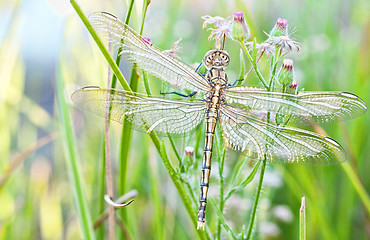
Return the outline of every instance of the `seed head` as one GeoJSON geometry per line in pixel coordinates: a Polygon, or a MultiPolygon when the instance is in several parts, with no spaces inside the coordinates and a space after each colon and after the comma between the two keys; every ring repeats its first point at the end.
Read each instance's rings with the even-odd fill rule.
{"type": "Polygon", "coordinates": [[[208,15],[204,16],[202,16],[201,19],[205,20],[203,24],[203,28],[204,28],[208,25],[210,24],[214,24],[215,28],[219,28],[222,24],[223,25],[226,20],[224,18],[217,16],[213,17],[208,15]]]}
{"type": "Polygon", "coordinates": [[[297,52],[299,52],[301,47],[301,44],[293,39],[286,35],[282,36],[274,37],[270,37],[266,42],[272,45],[276,45],[274,46],[280,48],[280,53],[287,52],[294,50],[297,52]]]}
{"type": "MultiPolygon", "coordinates": [[[[270,55],[274,54],[275,48],[275,46],[270,44],[266,42],[264,42],[260,44],[257,43],[256,46],[257,51],[258,49],[258,53],[262,54],[262,53],[267,55],[267,59],[270,55]]],[[[249,51],[252,51],[253,47],[253,42],[247,42],[248,47],[249,51]]]]}
{"type": "Polygon", "coordinates": [[[232,38],[231,34],[232,28],[232,24],[230,20],[229,19],[225,19],[219,16],[213,17],[207,15],[202,17],[205,21],[203,25],[203,29],[204,28],[210,24],[214,24],[214,28],[208,28],[208,30],[211,30],[211,35],[207,38],[210,40],[214,39],[216,42],[216,47],[220,50],[222,45],[223,47],[223,43],[221,46],[222,40],[223,42],[226,37],[228,38],[232,38]]]}

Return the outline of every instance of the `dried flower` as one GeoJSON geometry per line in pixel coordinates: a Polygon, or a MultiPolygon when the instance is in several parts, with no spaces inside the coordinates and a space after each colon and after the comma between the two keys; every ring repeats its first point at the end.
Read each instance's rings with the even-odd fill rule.
{"type": "Polygon", "coordinates": [[[245,20],[243,12],[237,12],[235,13],[234,14],[234,19],[233,24],[232,35],[233,39],[240,41],[244,41],[244,40],[249,38],[250,36],[250,31],[248,26],[245,20]]]}
{"type": "Polygon", "coordinates": [[[180,58],[177,54],[179,52],[181,52],[181,47],[182,49],[180,42],[182,39],[181,37],[180,39],[176,41],[173,45],[171,49],[167,50],[162,51],[173,58],[177,58],[181,59],[180,58]]]}
{"type": "Polygon", "coordinates": [[[299,53],[301,46],[302,45],[298,42],[294,41],[294,39],[290,38],[290,37],[286,35],[284,36],[274,37],[270,37],[266,42],[270,44],[271,45],[275,45],[275,47],[280,48],[280,54],[284,52],[288,52],[294,50],[299,53]]]}
{"type": "Polygon", "coordinates": [[[293,61],[290,59],[284,59],[283,64],[278,74],[278,78],[279,82],[283,85],[284,88],[292,84],[294,75],[293,72],[293,61]]]}
{"type": "MultiPolygon", "coordinates": [[[[265,54],[267,55],[267,59],[270,55],[274,54],[275,48],[275,46],[265,42],[264,42],[260,44],[257,43],[256,46],[256,48],[260,54],[265,54]]],[[[249,51],[252,51],[253,47],[253,42],[247,42],[248,47],[249,51]]]]}
{"type": "Polygon", "coordinates": [[[216,42],[216,47],[219,49],[223,48],[224,43],[224,39],[227,37],[232,38],[231,34],[232,30],[232,24],[230,20],[229,19],[225,19],[219,16],[213,17],[207,15],[202,17],[205,21],[203,25],[203,28],[210,24],[214,24],[214,28],[208,28],[208,30],[211,30],[211,35],[207,38],[210,40],[214,39],[216,42]]]}
{"type": "Polygon", "coordinates": [[[202,16],[201,19],[205,20],[203,24],[203,28],[204,28],[208,25],[210,24],[214,24],[215,28],[219,28],[220,26],[224,24],[225,20],[224,18],[217,16],[213,17],[208,15],[204,16],[202,16]]]}

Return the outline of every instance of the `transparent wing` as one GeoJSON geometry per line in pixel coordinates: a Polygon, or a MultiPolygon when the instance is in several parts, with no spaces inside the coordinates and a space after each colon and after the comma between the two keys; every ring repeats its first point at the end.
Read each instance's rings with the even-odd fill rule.
{"type": "Polygon", "coordinates": [[[109,13],[99,12],[90,15],[89,20],[99,35],[110,42],[116,48],[123,47],[120,53],[124,59],[130,62],[135,63],[142,69],[155,76],[166,81],[175,87],[184,88],[194,91],[207,91],[209,87],[206,80],[203,77],[196,73],[194,69],[188,66],[172,56],[162,51],[143,38],[128,26],[109,13]]]}
{"type": "Polygon", "coordinates": [[[248,112],[244,110],[227,106],[223,106],[220,110],[220,115],[221,125],[223,130],[224,138],[229,147],[237,150],[249,152],[254,159],[264,159],[264,155],[268,161],[275,163],[293,163],[311,165],[328,165],[340,163],[346,161],[346,155],[342,147],[333,139],[311,132],[299,129],[288,127],[281,127],[269,124],[263,119],[259,119],[253,115],[248,114],[248,112]]]}
{"type": "Polygon", "coordinates": [[[106,110],[110,105],[110,110],[111,119],[120,123],[126,118],[132,127],[138,130],[149,132],[153,130],[159,133],[183,134],[195,128],[204,118],[205,107],[203,101],[197,100],[189,102],[175,101],[145,96],[140,94],[128,92],[120,90],[108,89],[102,89],[98,87],[86,87],[75,91],[72,95],[72,100],[80,107],[102,117],[106,117],[106,110]],[[108,92],[109,98],[106,97],[108,92]]]}
{"type": "Polygon", "coordinates": [[[344,92],[301,92],[296,95],[292,94],[285,94],[277,92],[269,92],[262,89],[250,87],[235,87],[230,89],[224,94],[229,104],[236,104],[238,107],[250,110],[263,110],[268,111],[274,114],[291,115],[292,119],[300,121],[307,119],[311,119],[319,123],[340,120],[344,120],[354,118],[364,113],[367,108],[363,100],[353,94],[344,92]]]}

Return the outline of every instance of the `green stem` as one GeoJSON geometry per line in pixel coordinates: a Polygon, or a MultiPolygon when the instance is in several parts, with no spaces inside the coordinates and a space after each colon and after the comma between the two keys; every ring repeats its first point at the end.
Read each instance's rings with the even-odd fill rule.
{"type": "MultiPolygon", "coordinates": [[[[182,185],[182,182],[179,176],[176,172],[174,168],[172,166],[168,158],[166,151],[164,141],[160,142],[157,136],[152,132],[150,136],[156,148],[159,153],[163,163],[169,174],[169,175],[177,190],[181,199],[182,199],[184,205],[193,223],[195,228],[197,227],[197,217],[196,217],[194,209],[192,207],[191,199],[190,199],[182,185]]],[[[200,239],[210,239],[206,231],[196,231],[200,239]]]]}
{"type": "Polygon", "coordinates": [[[249,225],[247,235],[247,240],[251,239],[254,223],[257,211],[257,209],[261,192],[263,181],[266,165],[266,157],[263,161],[262,159],[262,164],[261,168],[259,181],[257,189],[252,211],[249,225]]]}
{"type": "Polygon", "coordinates": [[[305,201],[305,197],[302,197],[302,201],[300,211],[300,217],[299,221],[300,227],[299,236],[299,240],[306,240],[306,212],[305,201]]]}
{"type": "Polygon", "coordinates": [[[174,152],[179,164],[180,168],[180,170],[183,166],[182,160],[176,148],[176,146],[171,136],[169,135],[166,136],[169,138],[171,146],[174,152]]]}
{"type": "MultiPolygon", "coordinates": [[[[224,207],[225,203],[224,192],[224,179],[223,175],[224,165],[226,153],[226,146],[225,144],[223,150],[222,155],[223,156],[219,158],[219,169],[220,187],[220,198],[219,209],[222,215],[224,207]]],[[[218,218],[217,235],[217,239],[221,239],[221,225],[222,223],[220,218],[218,218]]]]}
{"type": "Polygon", "coordinates": [[[234,192],[244,189],[254,178],[260,165],[262,161],[258,161],[255,165],[253,169],[249,175],[239,186],[231,188],[226,196],[224,201],[228,200],[234,192]]]}
{"type": "Polygon", "coordinates": [[[109,52],[104,45],[97,34],[85,15],[75,0],[71,0],[71,4],[82,21],[91,35],[110,66],[112,70],[121,84],[124,90],[128,91],[132,91],[131,90],[120,70],[118,66],[111,56],[109,52]]]}
{"type": "Polygon", "coordinates": [[[265,80],[257,67],[257,62],[252,57],[246,47],[243,41],[239,41],[241,45],[249,60],[253,66],[254,69],[257,75],[257,76],[266,89],[269,90],[269,87],[267,85],[265,80]]]}
{"type": "MultiPolygon", "coordinates": [[[[126,16],[125,23],[126,24],[128,24],[130,19],[133,7],[134,1],[135,0],[131,0],[128,11],[126,16]]],[[[115,74],[112,77],[111,88],[115,88],[116,86],[117,78],[115,74]]],[[[121,65],[120,64],[121,59],[121,55],[119,54],[117,54],[116,59],[115,61],[117,66],[121,65]]],[[[120,46],[117,52],[119,52],[118,53],[122,51],[122,46],[120,46]]]]}
{"type": "MultiPolygon", "coordinates": [[[[129,151],[131,146],[132,134],[132,128],[128,127],[130,125],[125,119],[121,134],[120,146],[119,167],[119,194],[124,194],[127,188],[126,183],[128,169],[129,155],[129,151]]],[[[130,87],[134,93],[138,88],[138,75],[136,69],[136,65],[134,64],[131,72],[130,81],[130,87]]],[[[130,221],[128,220],[127,211],[124,210],[120,212],[121,219],[127,224],[130,224],[130,221]]],[[[128,24],[130,19],[134,0],[132,0],[126,17],[125,23],[128,24]]],[[[120,53],[116,57],[116,63],[119,65],[121,58],[120,53]]],[[[143,14],[141,26],[141,30],[143,27],[145,18],[145,14],[143,14]]],[[[118,53],[122,51],[123,45],[121,45],[118,51],[118,53]]],[[[142,32],[140,30],[140,35],[142,32]]],[[[116,87],[112,85],[113,88],[116,87]]],[[[113,83],[113,78],[112,81],[113,83]]]]}
{"type": "Polygon", "coordinates": [[[238,239],[235,235],[231,229],[226,223],[224,219],[223,213],[218,208],[216,203],[213,197],[209,197],[209,200],[213,207],[215,211],[218,216],[218,218],[222,225],[225,229],[225,230],[231,234],[233,240],[234,239],[238,239]]]}

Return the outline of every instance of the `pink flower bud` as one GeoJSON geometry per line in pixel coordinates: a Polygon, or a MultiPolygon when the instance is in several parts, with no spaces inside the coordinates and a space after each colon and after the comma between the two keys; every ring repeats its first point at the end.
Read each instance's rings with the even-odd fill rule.
{"type": "Polygon", "coordinates": [[[249,38],[250,36],[250,31],[248,26],[245,20],[243,12],[235,12],[234,15],[233,27],[232,34],[233,39],[240,41],[242,41],[249,38]]]}
{"type": "Polygon", "coordinates": [[[287,19],[279,18],[278,19],[276,23],[277,26],[280,27],[281,30],[284,30],[286,27],[288,23],[288,20],[287,19]]]}
{"type": "Polygon", "coordinates": [[[186,146],[188,147],[185,147],[185,154],[188,156],[193,156],[194,154],[194,148],[190,146],[186,146]]]}
{"type": "Polygon", "coordinates": [[[298,84],[297,83],[294,79],[291,85],[289,85],[290,90],[291,89],[295,89],[293,90],[297,89],[298,84]]]}
{"type": "Polygon", "coordinates": [[[283,85],[284,88],[289,85],[292,84],[294,75],[293,74],[293,60],[289,59],[284,59],[283,62],[283,64],[278,74],[278,78],[279,82],[283,85]]]}

